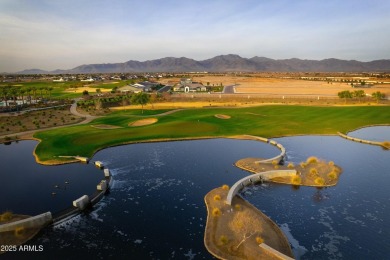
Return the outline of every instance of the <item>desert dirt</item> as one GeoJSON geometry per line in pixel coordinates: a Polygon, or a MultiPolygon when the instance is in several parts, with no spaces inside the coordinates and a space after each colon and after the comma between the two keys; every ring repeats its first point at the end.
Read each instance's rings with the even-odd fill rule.
{"type": "Polygon", "coordinates": [[[22,132],[32,130],[36,130],[46,128],[59,126],[78,123],[84,120],[83,118],[74,115],[70,112],[68,106],[63,108],[55,108],[38,111],[34,111],[18,114],[16,113],[12,116],[0,116],[0,136],[5,135],[10,135],[14,133],[22,132]]]}
{"type": "MultiPolygon", "coordinates": [[[[332,96],[337,96],[338,92],[346,90],[354,91],[355,90],[363,90],[369,94],[378,91],[385,93],[386,97],[390,95],[390,84],[376,85],[370,88],[352,88],[348,83],[338,82],[332,82],[328,83],[324,81],[317,81],[293,79],[274,78],[235,76],[207,76],[193,76],[193,81],[202,82],[205,86],[209,81],[210,86],[223,84],[224,86],[238,84],[235,88],[237,93],[275,94],[280,95],[309,95],[332,96]]],[[[181,78],[172,78],[170,79],[165,79],[161,80],[162,83],[175,82],[179,82],[181,78]]]]}
{"type": "Polygon", "coordinates": [[[262,238],[266,244],[288,256],[292,256],[291,249],[287,240],[276,224],[265,215],[249,203],[237,196],[233,200],[233,206],[229,206],[225,202],[228,190],[221,187],[211,190],[205,197],[208,214],[204,239],[205,245],[209,252],[218,258],[223,259],[280,259],[271,254],[266,250],[260,247],[256,238],[262,238]],[[215,207],[221,211],[219,215],[212,214],[215,207]],[[221,199],[216,199],[217,195],[221,199]]]}
{"type": "Polygon", "coordinates": [[[247,158],[239,160],[234,164],[239,168],[254,173],[256,173],[274,170],[294,170],[294,169],[298,172],[299,180],[298,182],[294,183],[291,177],[278,177],[271,180],[273,182],[299,186],[303,186],[324,187],[333,186],[337,184],[341,174],[343,170],[338,166],[333,164],[333,162],[328,162],[319,159],[315,162],[301,162],[300,164],[296,165],[291,164],[291,169],[287,164],[283,165],[268,163],[256,163],[262,158],[247,158]],[[317,178],[322,178],[324,182],[323,184],[316,183],[317,178]],[[329,175],[332,171],[334,175],[329,175]]]}
{"type": "Polygon", "coordinates": [[[156,123],[159,120],[155,118],[146,118],[148,119],[144,119],[138,120],[134,122],[129,123],[129,126],[134,127],[149,125],[156,123]]]}

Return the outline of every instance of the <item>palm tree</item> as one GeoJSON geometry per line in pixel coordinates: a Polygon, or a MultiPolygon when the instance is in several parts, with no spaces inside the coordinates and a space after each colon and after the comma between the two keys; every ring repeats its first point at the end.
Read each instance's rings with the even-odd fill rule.
{"type": "Polygon", "coordinates": [[[23,105],[24,103],[24,94],[26,93],[26,89],[24,88],[20,88],[19,91],[22,101],[23,105]]]}
{"type": "Polygon", "coordinates": [[[30,101],[29,102],[31,106],[31,96],[32,88],[28,86],[25,88],[25,89],[28,96],[28,98],[26,98],[30,101]]]}
{"type": "Polygon", "coordinates": [[[33,86],[31,88],[34,98],[34,99],[36,103],[36,97],[37,87],[33,86]]]}
{"type": "Polygon", "coordinates": [[[41,101],[43,98],[43,96],[42,91],[46,88],[42,86],[40,86],[41,87],[38,87],[39,92],[40,90],[41,101]]]}
{"type": "Polygon", "coordinates": [[[14,102],[14,107],[16,111],[17,108],[17,97],[19,93],[19,89],[15,87],[11,87],[9,93],[14,102]]]}
{"type": "Polygon", "coordinates": [[[51,87],[47,87],[47,90],[49,94],[49,99],[51,99],[51,93],[53,89],[53,87],[49,86],[51,87]]]}
{"type": "Polygon", "coordinates": [[[8,105],[8,100],[9,86],[4,86],[2,87],[1,88],[1,94],[4,100],[6,107],[7,109],[8,105]]]}

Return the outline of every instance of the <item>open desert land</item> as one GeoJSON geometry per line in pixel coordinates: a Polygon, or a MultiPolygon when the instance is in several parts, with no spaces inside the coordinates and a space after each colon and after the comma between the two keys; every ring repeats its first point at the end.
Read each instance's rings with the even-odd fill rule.
{"type": "MultiPolygon", "coordinates": [[[[215,76],[209,75],[195,76],[191,77],[193,81],[200,82],[207,86],[207,82],[211,86],[216,86],[221,84],[225,86],[232,85],[238,85],[235,87],[236,93],[266,94],[287,95],[310,95],[333,96],[337,96],[337,93],[341,91],[348,90],[353,91],[362,89],[368,94],[379,91],[388,96],[390,95],[390,84],[376,85],[369,88],[353,88],[349,83],[341,82],[332,82],[304,80],[294,79],[272,78],[241,76],[215,76]]],[[[174,82],[179,82],[180,78],[161,79],[162,84],[166,84],[174,82]]]]}

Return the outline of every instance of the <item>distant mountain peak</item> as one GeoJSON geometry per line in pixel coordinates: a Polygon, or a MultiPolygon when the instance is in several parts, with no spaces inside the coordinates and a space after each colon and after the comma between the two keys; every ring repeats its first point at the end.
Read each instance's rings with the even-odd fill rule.
{"type": "Polygon", "coordinates": [[[36,69],[25,70],[17,73],[20,74],[51,74],[61,73],[65,74],[90,73],[120,73],[161,72],[194,72],[198,71],[221,72],[237,71],[256,72],[264,72],[268,71],[277,72],[288,72],[292,71],[311,72],[340,72],[383,71],[390,71],[390,59],[377,60],[369,62],[362,62],[354,60],[342,60],[334,58],[330,58],[321,60],[304,60],[297,58],[275,60],[269,58],[256,56],[249,59],[240,56],[236,54],[227,54],[213,57],[213,58],[198,61],[190,58],[184,57],[177,58],[173,57],[168,57],[152,60],[142,61],[131,60],[121,63],[87,64],[81,65],[69,70],[63,70],[47,71],[36,69]]]}

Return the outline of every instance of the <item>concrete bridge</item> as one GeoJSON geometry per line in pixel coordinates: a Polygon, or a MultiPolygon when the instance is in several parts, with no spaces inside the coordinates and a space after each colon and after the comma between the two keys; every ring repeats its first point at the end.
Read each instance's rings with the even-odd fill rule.
{"type": "Polygon", "coordinates": [[[266,181],[276,177],[294,176],[298,173],[297,172],[296,170],[274,170],[270,171],[262,172],[255,174],[253,174],[243,178],[238,181],[231,187],[229,191],[226,200],[227,205],[231,205],[234,197],[238,192],[246,186],[251,185],[257,182],[266,181]]]}
{"type": "Polygon", "coordinates": [[[366,140],[354,137],[349,136],[341,133],[339,131],[338,134],[339,136],[351,141],[359,142],[361,143],[375,145],[382,146],[382,143],[380,142],[366,140]]]}
{"type": "Polygon", "coordinates": [[[275,141],[274,140],[256,136],[246,135],[252,139],[257,140],[262,142],[271,144],[272,145],[278,147],[281,152],[280,154],[272,158],[256,161],[256,163],[271,163],[276,160],[278,163],[286,157],[286,151],[284,147],[280,144],[275,141]]]}

